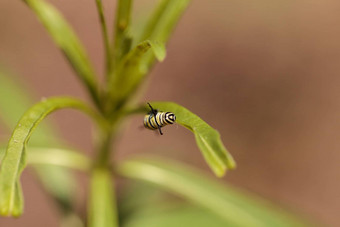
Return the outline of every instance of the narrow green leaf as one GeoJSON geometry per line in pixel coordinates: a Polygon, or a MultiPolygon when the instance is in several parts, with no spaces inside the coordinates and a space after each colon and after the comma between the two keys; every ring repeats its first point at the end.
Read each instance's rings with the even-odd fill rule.
{"type": "Polygon", "coordinates": [[[5,155],[5,149],[1,149],[0,147],[0,166],[1,164],[3,159],[5,155]]]}
{"type": "Polygon", "coordinates": [[[81,153],[70,150],[58,148],[40,147],[31,147],[27,149],[27,164],[35,167],[38,175],[48,191],[52,193],[56,198],[59,204],[63,209],[64,218],[63,219],[64,226],[80,226],[81,221],[74,212],[72,204],[76,190],[75,180],[70,176],[71,172],[64,167],[84,171],[88,171],[91,166],[91,160],[81,153]],[[74,223],[74,225],[67,225],[67,223],[74,223]]]}
{"type": "Polygon", "coordinates": [[[74,213],[72,213],[65,215],[60,221],[60,227],[85,227],[85,226],[82,220],[79,216],[74,213]]]}
{"type": "MultiPolygon", "coordinates": [[[[138,40],[138,42],[145,40],[156,40],[163,44],[167,43],[177,23],[188,6],[191,0],[162,0],[156,8],[147,23],[143,31],[138,40]]],[[[145,64],[148,70],[149,71],[153,64],[156,56],[149,54],[144,57],[145,64]]]]}
{"type": "MultiPolygon", "coordinates": [[[[73,174],[70,170],[58,166],[46,165],[34,165],[34,170],[45,189],[53,198],[65,216],[66,216],[66,223],[70,216],[76,216],[73,210],[74,195],[76,191],[76,183],[73,174]]],[[[0,100],[0,117],[8,128],[12,130],[20,118],[32,104],[30,97],[26,88],[15,79],[15,75],[4,70],[0,66],[0,89],[1,93],[0,100]]],[[[34,134],[30,139],[30,144],[34,146],[54,146],[62,144],[58,139],[54,128],[52,128],[50,122],[47,120],[36,129],[34,134]]],[[[0,149],[0,166],[2,158],[5,154],[6,150],[5,146],[0,149]]]]}
{"type": "Polygon", "coordinates": [[[127,98],[132,94],[143,79],[147,71],[147,67],[144,56],[148,53],[150,49],[156,57],[161,61],[164,60],[166,53],[165,47],[160,43],[148,40],[143,42],[138,45],[127,54],[122,60],[117,69],[116,75],[113,79],[113,81],[110,89],[115,100],[121,101],[127,98]]]}
{"type": "Polygon", "coordinates": [[[164,60],[166,56],[166,50],[164,44],[160,42],[156,41],[150,42],[152,41],[146,41],[150,43],[152,50],[157,60],[161,62],[164,61],[164,60]]]}
{"type": "Polygon", "coordinates": [[[97,87],[97,82],[95,77],[95,73],[88,57],[83,46],[72,29],[59,12],[51,5],[43,0],[24,0],[28,5],[32,9],[48,31],[56,44],[61,48],[67,58],[79,77],[83,82],[86,86],[95,104],[99,106],[99,101],[97,87]]]}
{"type": "Polygon", "coordinates": [[[119,206],[121,226],[126,227],[142,226],[153,227],[184,226],[207,227],[205,226],[221,227],[230,226],[226,221],[217,215],[208,211],[203,208],[195,206],[184,201],[183,200],[170,195],[156,185],[152,185],[146,182],[132,181],[125,184],[123,193],[120,197],[119,206]]]}
{"type": "Polygon", "coordinates": [[[13,213],[13,216],[16,217],[20,216],[22,212],[24,205],[24,201],[23,194],[21,188],[21,184],[19,180],[18,179],[16,183],[15,181],[15,190],[14,188],[15,197],[13,213]]]}
{"type": "MultiPolygon", "coordinates": [[[[32,103],[26,89],[19,82],[15,80],[15,75],[4,71],[0,68],[0,89],[1,93],[0,100],[0,117],[7,128],[12,130],[15,126],[17,122],[20,118],[31,105],[32,103]]],[[[56,134],[52,128],[45,124],[44,124],[36,131],[35,135],[30,140],[32,144],[36,145],[56,144],[57,142],[56,134]]]]}
{"type": "Polygon", "coordinates": [[[91,161],[88,157],[81,153],[72,150],[59,148],[39,147],[32,147],[28,149],[27,156],[27,163],[31,165],[51,165],[63,167],[70,168],[83,171],[88,171],[91,166],[91,161]]]}
{"type": "MultiPolygon", "coordinates": [[[[69,169],[60,166],[54,165],[30,165],[34,168],[34,172],[46,191],[50,194],[57,204],[63,216],[68,216],[74,214],[75,216],[74,205],[74,199],[77,192],[77,182],[73,172],[69,169]]],[[[28,155],[26,156],[30,157],[29,152],[31,151],[27,150],[28,155]]]]}
{"type": "Polygon", "coordinates": [[[123,227],[138,227],[142,226],[153,227],[162,227],[185,226],[204,227],[211,226],[216,227],[220,227],[233,226],[225,220],[214,214],[204,209],[190,205],[186,204],[165,204],[162,206],[156,205],[152,206],[148,206],[142,209],[138,213],[130,214],[129,217],[123,225],[123,227]]]}
{"type": "Polygon", "coordinates": [[[111,47],[109,39],[109,35],[107,29],[103,6],[102,4],[102,0],[96,0],[96,4],[101,26],[102,33],[104,45],[106,62],[106,69],[108,73],[111,71],[112,59],[111,60],[112,55],[111,51],[111,47]]]}
{"type": "MultiPolygon", "coordinates": [[[[221,140],[219,133],[200,118],[185,108],[175,103],[169,102],[152,102],[151,105],[156,109],[161,111],[172,112],[176,115],[176,123],[185,127],[194,133],[197,144],[203,155],[206,161],[217,176],[222,177],[225,173],[227,169],[231,169],[235,168],[236,164],[232,157],[226,149],[221,140]]],[[[144,107],[148,109],[150,107],[144,107]]]]}
{"type": "Polygon", "coordinates": [[[170,36],[178,21],[189,4],[191,0],[162,0],[156,8],[147,23],[138,41],[139,42],[148,39],[157,40],[163,43],[167,42],[170,36]]]}
{"type": "Polygon", "coordinates": [[[20,180],[20,175],[24,168],[26,163],[26,156],[25,147],[33,131],[44,118],[50,113],[63,108],[74,108],[82,111],[99,121],[101,120],[100,116],[84,103],[76,99],[65,97],[59,97],[47,99],[35,105],[25,113],[18,123],[9,141],[5,156],[3,159],[0,170],[0,215],[10,215],[17,216],[22,213],[22,206],[18,206],[23,202],[17,203],[18,197],[16,191],[21,189],[15,184],[20,180]]]}
{"type": "Polygon", "coordinates": [[[180,164],[168,160],[154,159],[136,159],[123,162],[119,165],[117,170],[122,176],[147,182],[154,184],[170,192],[185,198],[219,216],[232,226],[251,226],[266,227],[306,226],[310,226],[304,221],[264,200],[243,192],[243,193],[230,186],[213,181],[207,177],[201,172],[180,164]]]}
{"type": "Polygon", "coordinates": [[[111,173],[108,169],[94,169],[91,177],[90,200],[88,209],[89,225],[91,227],[118,227],[118,219],[116,216],[116,207],[113,195],[114,192],[112,183],[113,181],[111,173]]]}
{"type": "Polygon", "coordinates": [[[122,63],[118,67],[118,72],[111,76],[109,88],[113,102],[117,103],[117,105],[122,105],[132,94],[140,84],[150,69],[154,62],[155,58],[161,61],[165,59],[165,49],[163,46],[169,38],[171,33],[180,17],[188,5],[191,0],[162,0],[157,8],[152,15],[138,41],[139,44],[122,59],[122,63]],[[160,44],[153,44],[146,40],[156,40],[160,44]],[[137,63],[134,56],[138,54],[139,61],[137,63]],[[152,48],[154,53],[148,52],[145,50],[152,48]],[[139,55],[142,51],[143,55],[139,55]],[[129,60],[133,56],[132,61],[129,60]]]}
{"type": "Polygon", "coordinates": [[[115,24],[115,32],[114,49],[115,61],[115,65],[119,64],[118,63],[121,59],[130,49],[131,42],[131,38],[128,34],[128,30],[130,25],[131,18],[132,0],[118,0],[117,2],[117,6],[115,24]]]}

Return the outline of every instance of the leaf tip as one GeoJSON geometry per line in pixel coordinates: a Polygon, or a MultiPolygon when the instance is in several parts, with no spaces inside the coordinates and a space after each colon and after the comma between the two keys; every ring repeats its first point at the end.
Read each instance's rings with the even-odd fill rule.
{"type": "Polygon", "coordinates": [[[21,216],[22,215],[22,211],[20,210],[16,210],[12,212],[12,216],[15,218],[17,218],[21,216]]]}
{"type": "Polygon", "coordinates": [[[237,165],[233,157],[228,153],[227,154],[227,162],[226,164],[228,168],[229,169],[231,170],[236,169],[237,165]]]}
{"type": "Polygon", "coordinates": [[[215,172],[215,175],[219,178],[223,178],[225,175],[227,171],[225,170],[220,172],[215,172]]]}
{"type": "Polygon", "coordinates": [[[2,205],[0,208],[0,216],[7,217],[12,217],[17,218],[21,216],[23,212],[24,211],[20,208],[15,209],[11,209],[7,206],[6,205],[2,205]]]}
{"type": "Polygon", "coordinates": [[[164,60],[166,56],[166,49],[164,44],[158,41],[150,41],[149,39],[149,44],[151,45],[153,52],[157,60],[161,62],[164,61],[164,60]]]}
{"type": "Polygon", "coordinates": [[[0,210],[0,216],[9,216],[9,211],[7,207],[1,207],[0,210]]]}

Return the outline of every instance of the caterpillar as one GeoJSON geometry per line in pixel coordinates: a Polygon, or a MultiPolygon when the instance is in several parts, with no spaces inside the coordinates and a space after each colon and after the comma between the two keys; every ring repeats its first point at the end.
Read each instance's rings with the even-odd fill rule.
{"type": "Polygon", "coordinates": [[[176,120],[176,117],[174,113],[168,112],[161,112],[156,109],[152,109],[154,108],[148,103],[147,103],[149,106],[151,110],[144,118],[144,127],[149,129],[152,130],[157,130],[157,128],[162,136],[163,134],[161,130],[161,127],[163,127],[169,124],[173,124],[176,120]]]}

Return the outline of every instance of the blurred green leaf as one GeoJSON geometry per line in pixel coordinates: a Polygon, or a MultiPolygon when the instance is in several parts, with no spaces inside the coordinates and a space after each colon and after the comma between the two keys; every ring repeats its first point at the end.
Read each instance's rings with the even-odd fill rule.
{"type": "Polygon", "coordinates": [[[184,227],[188,226],[201,227],[205,227],[209,226],[218,227],[233,226],[225,220],[218,216],[208,211],[201,208],[186,204],[163,204],[162,206],[158,205],[144,208],[133,214],[129,216],[125,223],[123,223],[123,227],[138,227],[142,226],[153,227],[184,227]]]}
{"type": "Polygon", "coordinates": [[[73,213],[72,213],[65,215],[61,220],[60,227],[83,227],[85,226],[82,221],[81,218],[73,213]]]}
{"type": "Polygon", "coordinates": [[[229,226],[226,221],[218,216],[199,207],[196,207],[187,203],[179,198],[171,195],[163,191],[158,186],[142,182],[131,181],[121,190],[125,193],[120,198],[122,199],[118,202],[120,214],[121,225],[125,227],[142,226],[146,226],[150,227],[157,226],[165,227],[170,226],[187,226],[204,227],[209,226],[220,227],[229,226]]]}
{"type": "Polygon", "coordinates": [[[104,47],[106,56],[106,69],[108,73],[111,69],[112,62],[111,57],[112,53],[111,52],[111,47],[109,39],[109,35],[107,29],[103,6],[102,4],[102,0],[96,0],[96,4],[99,17],[100,21],[101,28],[102,32],[104,47]]]}
{"type": "Polygon", "coordinates": [[[164,44],[160,42],[156,41],[151,41],[147,40],[146,42],[150,42],[149,43],[151,46],[153,52],[157,60],[161,62],[164,61],[164,60],[166,56],[166,50],[164,44]]]}
{"type": "Polygon", "coordinates": [[[31,9],[32,9],[48,31],[56,44],[60,47],[76,72],[79,77],[83,82],[86,86],[95,104],[99,106],[99,101],[97,87],[97,83],[94,70],[86,53],[84,48],[81,43],[72,29],[59,12],[51,5],[42,0],[24,0],[31,9]]]}
{"type": "MultiPolygon", "coordinates": [[[[190,2],[189,0],[162,0],[148,21],[143,33],[139,35],[138,41],[138,45],[123,57],[120,64],[117,67],[117,72],[110,77],[109,88],[113,102],[117,103],[117,106],[120,106],[134,93],[149,71],[155,59],[155,58],[162,62],[165,57],[165,49],[164,45],[169,38],[171,33],[180,17],[190,2]],[[154,52],[148,52],[146,51],[151,48],[154,52]],[[155,40],[152,42],[148,40],[155,40]]],[[[122,17],[124,22],[122,27],[125,32],[126,29],[126,22],[130,11],[128,9],[129,2],[125,2],[125,10],[122,10],[122,17]]],[[[118,36],[122,36],[127,32],[122,33],[121,30],[118,36]]],[[[119,38],[115,40],[123,40],[119,38]]]]}
{"type": "MultiPolygon", "coordinates": [[[[78,170],[83,171],[87,171],[90,169],[92,162],[88,157],[81,153],[73,150],[63,148],[39,147],[29,147],[27,150],[27,164],[37,166],[56,166],[78,170]]],[[[5,155],[6,151],[6,147],[0,147],[0,165],[2,159],[5,155]]]]}
{"type": "MultiPolygon", "coordinates": [[[[146,40],[157,40],[158,42],[166,44],[175,27],[177,23],[188,6],[191,0],[162,0],[156,8],[151,16],[142,32],[139,37],[138,42],[146,40]]],[[[145,59],[145,63],[148,71],[149,71],[153,64],[156,57],[150,54],[147,54],[144,59],[145,59]]]]}
{"type": "MultiPolygon", "coordinates": [[[[73,200],[76,189],[76,182],[73,177],[73,173],[67,169],[58,166],[46,165],[40,165],[33,168],[45,189],[55,200],[65,216],[65,227],[68,222],[70,216],[75,217],[78,216],[73,213],[73,200]]],[[[20,118],[31,105],[32,102],[26,88],[16,80],[14,75],[0,68],[0,89],[2,94],[0,97],[0,117],[9,129],[13,129],[20,118]]],[[[56,146],[61,144],[61,142],[57,140],[57,136],[48,119],[36,129],[34,134],[30,139],[30,144],[34,146],[56,146]]],[[[0,149],[0,166],[2,158],[5,154],[6,150],[5,146],[0,149]]]]}
{"type": "Polygon", "coordinates": [[[118,101],[122,101],[132,94],[135,90],[142,80],[147,71],[147,68],[145,62],[145,55],[150,49],[160,62],[161,61],[164,60],[166,53],[165,47],[160,43],[153,41],[148,40],[143,42],[138,45],[127,54],[122,60],[117,69],[116,74],[112,81],[111,90],[113,98],[118,101]]]}
{"type": "MultiPolygon", "coordinates": [[[[31,165],[34,169],[34,173],[35,173],[47,192],[52,196],[57,203],[58,207],[64,216],[68,216],[73,214],[74,210],[73,204],[75,195],[77,192],[77,181],[76,181],[73,173],[68,169],[55,165],[31,165]]],[[[30,156],[30,151],[28,150],[28,156],[30,156]]]]}
{"type": "Polygon", "coordinates": [[[28,150],[27,163],[33,165],[53,165],[63,167],[70,168],[83,171],[86,171],[90,169],[92,163],[90,159],[86,156],[81,153],[72,150],[59,148],[39,147],[30,147],[28,150]]]}
{"type": "MultiPolygon", "coordinates": [[[[156,206],[160,204],[163,204],[167,202],[169,198],[169,194],[164,192],[158,187],[149,184],[144,182],[130,181],[125,183],[124,183],[123,187],[122,192],[118,198],[118,203],[119,219],[121,224],[123,224],[130,219],[131,215],[145,209],[150,206],[156,206]]],[[[174,198],[173,196],[169,199],[173,200],[174,198]]]]}
{"type": "Polygon", "coordinates": [[[82,111],[92,116],[97,120],[100,118],[92,109],[82,102],[76,99],[65,97],[59,97],[57,98],[53,98],[47,99],[35,105],[27,111],[19,121],[9,141],[5,156],[1,164],[0,175],[0,215],[8,215],[19,216],[22,212],[22,201],[18,202],[19,197],[17,195],[21,193],[21,190],[18,185],[18,181],[20,180],[20,175],[26,164],[26,158],[25,147],[32,133],[39,123],[50,113],[59,109],[66,108],[74,108],[82,111]]]}
{"type": "Polygon", "coordinates": [[[185,127],[194,133],[197,144],[203,155],[206,161],[217,176],[220,177],[224,175],[227,169],[233,169],[236,165],[234,160],[224,146],[220,138],[219,133],[200,118],[185,108],[175,103],[169,102],[152,102],[151,105],[156,109],[162,111],[166,111],[173,112],[176,116],[176,123],[177,123],[185,127]]]}
{"type": "MultiPolygon", "coordinates": [[[[39,171],[36,172],[48,191],[53,193],[52,195],[56,196],[59,204],[64,210],[63,225],[66,227],[68,223],[79,223],[76,225],[80,227],[79,218],[73,213],[72,204],[76,190],[75,183],[76,185],[75,179],[72,178],[72,174],[68,168],[84,171],[90,170],[91,164],[91,160],[82,153],[67,149],[43,147],[29,147],[27,150],[27,164],[32,166],[39,171]]],[[[76,226],[75,224],[67,226],[76,226]]]]}
{"type": "Polygon", "coordinates": [[[166,43],[170,36],[178,21],[189,4],[191,0],[162,0],[156,8],[147,23],[140,37],[137,41],[140,42],[149,39],[153,40],[157,40],[163,43],[166,43]]]}
{"type": "MultiPolygon", "coordinates": [[[[69,216],[76,216],[73,212],[73,200],[76,189],[76,182],[73,177],[73,173],[67,169],[58,166],[46,165],[34,165],[34,170],[46,190],[54,199],[67,217],[65,222],[66,224],[69,216]]],[[[0,68],[0,89],[2,94],[0,97],[0,117],[9,129],[13,129],[20,118],[32,104],[27,89],[15,79],[15,75],[0,68]]],[[[58,139],[54,128],[52,128],[50,122],[46,120],[39,125],[34,134],[30,139],[30,145],[37,147],[38,146],[60,146],[61,142],[58,139]]],[[[6,151],[5,146],[0,149],[0,165],[2,157],[6,151]]]]}
{"type": "Polygon", "coordinates": [[[130,24],[131,16],[132,2],[134,1],[130,0],[120,0],[118,1],[117,2],[117,6],[115,24],[115,38],[114,43],[115,65],[118,65],[119,62],[124,55],[130,50],[131,42],[132,38],[127,34],[130,24]]]}
{"type": "Polygon", "coordinates": [[[213,181],[207,177],[201,172],[168,160],[154,159],[133,159],[122,162],[117,169],[121,176],[140,180],[154,184],[168,191],[185,198],[219,216],[230,224],[230,226],[266,226],[270,227],[289,226],[309,226],[303,221],[264,200],[237,190],[230,186],[213,181]]]}
{"type": "MultiPolygon", "coordinates": [[[[13,129],[20,118],[31,105],[30,95],[26,92],[24,92],[28,90],[24,86],[17,81],[12,73],[6,72],[0,66],[0,89],[1,93],[0,100],[0,118],[7,128],[11,130],[13,129]]],[[[30,139],[30,143],[36,145],[47,145],[45,144],[53,145],[57,145],[57,137],[55,132],[52,128],[45,124],[42,124],[36,132],[34,136],[30,139]]]]}
{"type": "Polygon", "coordinates": [[[0,148],[0,166],[2,161],[2,160],[5,155],[5,149],[0,148]]]}
{"type": "Polygon", "coordinates": [[[106,169],[98,168],[94,170],[93,169],[91,179],[90,200],[88,209],[89,227],[114,227],[118,226],[118,219],[116,216],[116,209],[113,194],[113,187],[112,182],[113,180],[110,171],[106,169]]]}
{"type": "Polygon", "coordinates": [[[163,61],[165,57],[165,45],[170,36],[171,33],[180,17],[190,2],[189,0],[162,0],[148,21],[146,26],[143,30],[143,32],[137,40],[138,45],[128,53],[123,58],[117,68],[117,72],[110,77],[109,88],[111,96],[118,106],[122,105],[137,89],[149,71],[155,60],[163,61]],[[146,51],[151,48],[153,52],[146,51]]]}

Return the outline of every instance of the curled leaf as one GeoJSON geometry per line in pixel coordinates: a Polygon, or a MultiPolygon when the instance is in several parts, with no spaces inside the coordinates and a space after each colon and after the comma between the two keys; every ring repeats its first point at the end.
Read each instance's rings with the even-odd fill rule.
{"type": "Polygon", "coordinates": [[[23,204],[21,188],[19,184],[20,176],[21,173],[25,167],[26,163],[26,155],[25,148],[33,131],[44,118],[49,114],[59,109],[68,108],[74,108],[82,111],[93,117],[100,122],[101,117],[84,103],[76,99],[65,97],[59,97],[47,99],[35,105],[27,111],[19,121],[9,141],[6,152],[1,164],[0,173],[0,215],[7,216],[17,216],[21,215],[23,208],[23,204]]]}
{"type": "Polygon", "coordinates": [[[227,169],[232,169],[236,167],[236,163],[223,144],[220,138],[220,134],[199,117],[185,108],[175,103],[169,102],[151,102],[152,106],[156,109],[163,111],[167,111],[172,112],[176,115],[176,123],[185,127],[194,133],[196,142],[206,161],[215,174],[219,177],[222,177],[225,173],[227,169]]]}
{"type": "MultiPolygon", "coordinates": [[[[35,165],[33,167],[34,171],[48,194],[51,195],[54,200],[67,219],[71,216],[76,216],[73,210],[73,199],[76,192],[75,184],[76,184],[75,178],[70,169],[66,169],[55,165],[35,165]]],[[[16,76],[5,70],[3,71],[0,66],[0,90],[2,95],[0,97],[0,117],[2,122],[6,124],[7,128],[12,130],[15,126],[18,120],[32,105],[31,98],[26,88],[15,80],[16,76]]],[[[48,120],[44,120],[44,123],[39,125],[39,127],[35,131],[33,137],[30,138],[30,145],[35,147],[40,146],[48,147],[60,146],[62,141],[59,141],[58,134],[48,120]]],[[[6,147],[4,146],[0,148],[0,167],[1,165],[1,161],[6,151],[6,147]]],[[[31,153],[29,150],[28,161],[30,161],[31,153]]],[[[54,160],[56,156],[53,158],[49,157],[49,160],[54,160]]],[[[40,160],[44,155],[39,156],[40,160]]],[[[61,155],[58,152],[58,157],[61,155]]]]}

